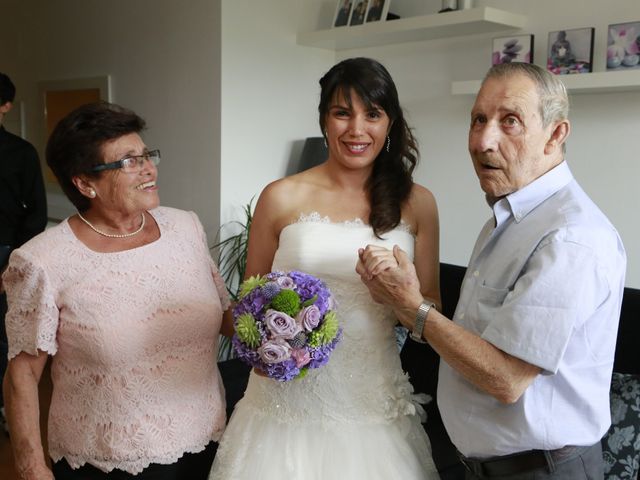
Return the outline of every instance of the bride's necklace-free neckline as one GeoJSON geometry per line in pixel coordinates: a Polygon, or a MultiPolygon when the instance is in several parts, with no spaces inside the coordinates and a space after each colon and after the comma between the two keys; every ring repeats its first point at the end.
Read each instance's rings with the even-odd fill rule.
{"type": "Polygon", "coordinates": [[[141,232],[144,228],[145,224],[145,216],[143,212],[141,215],[141,223],[139,228],[132,232],[124,234],[110,234],[102,231],[97,228],[92,224],[79,212],[77,214],[81,220],[95,232],[103,236],[110,238],[126,238],[134,236],[141,232]]]}

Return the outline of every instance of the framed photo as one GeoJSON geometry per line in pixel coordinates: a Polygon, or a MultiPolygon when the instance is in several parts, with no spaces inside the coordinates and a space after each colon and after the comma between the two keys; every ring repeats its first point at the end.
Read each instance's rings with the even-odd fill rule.
{"type": "Polygon", "coordinates": [[[607,70],[624,70],[640,68],[640,21],[626,23],[614,24],[608,26],[607,61],[607,70]]]}
{"type": "Polygon", "coordinates": [[[366,16],[366,23],[371,22],[382,21],[386,20],[391,0],[369,0],[368,10],[366,16]]]}
{"type": "Polygon", "coordinates": [[[366,17],[369,0],[354,0],[354,5],[353,10],[351,16],[349,25],[360,25],[364,23],[366,17]]]}
{"type": "Polygon", "coordinates": [[[585,73],[592,72],[593,51],[594,39],[594,28],[578,28],[580,29],[561,30],[549,33],[548,40],[547,65],[547,69],[554,74],[566,74],[585,73]]]}
{"type": "Polygon", "coordinates": [[[349,22],[353,5],[353,0],[338,0],[334,17],[333,26],[336,27],[345,26],[349,24],[349,22]]]}
{"type": "Polygon", "coordinates": [[[493,39],[492,58],[492,65],[515,62],[529,63],[533,63],[533,55],[534,35],[514,35],[516,36],[501,37],[493,39]]]}

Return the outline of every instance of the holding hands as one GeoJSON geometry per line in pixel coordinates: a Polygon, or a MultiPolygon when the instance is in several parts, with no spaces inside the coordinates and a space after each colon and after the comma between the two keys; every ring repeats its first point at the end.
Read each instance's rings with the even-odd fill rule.
{"type": "Polygon", "coordinates": [[[383,271],[391,268],[398,267],[398,263],[392,251],[384,247],[373,245],[368,245],[364,248],[360,248],[358,251],[359,259],[356,270],[364,281],[365,279],[370,280],[383,271]]]}
{"type": "Polygon", "coordinates": [[[391,251],[383,247],[368,245],[367,247],[358,251],[359,259],[355,270],[360,276],[362,281],[368,288],[374,301],[388,305],[395,309],[402,309],[406,308],[415,310],[419,306],[423,299],[420,289],[420,284],[414,264],[404,251],[396,245],[391,251]]]}

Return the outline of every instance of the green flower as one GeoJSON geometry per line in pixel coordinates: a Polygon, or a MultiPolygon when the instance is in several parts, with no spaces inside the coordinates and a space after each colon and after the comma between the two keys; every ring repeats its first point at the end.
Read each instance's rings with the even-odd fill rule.
{"type": "Polygon", "coordinates": [[[244,281],[240,286],[239,299],[241,299],[251,292],[254,288],[263,286],[269,281],[265,278],[258,275],[256,276],[252,276],[244,281]]]}
{"type": "Polygon", "coordinates": [[[235,328],[237,334],[240,340],[251,348],[257,348],[260,344],[260,335],[254,317],[248,313],[244,313],[237,318],[235,328]]]}
{"type": "Polygon", "coordinates": [[[336,337],[338,330],[338,322],[337,317],[334,311],[330,311],[325,316],[324,321],[320,327],[315,331],[311,332],[309,335],[309,345],[315,348],[329,343],[336,337]]]}
{"type": "Polygon", "coordinates": [[[308,367],[303,367],[300,371],[300,373],[294,378],[297,379],[301,379],[305,377],[308,373],[309,369],[308,367]]]}
{"type": "Polygon", "coordinates": [[[271,308],[284,313],[291,317],[295,317],[301,309],[300,298],[298,294],[292,290],[287,289],[283,289],[271,300],[271,308]]]}

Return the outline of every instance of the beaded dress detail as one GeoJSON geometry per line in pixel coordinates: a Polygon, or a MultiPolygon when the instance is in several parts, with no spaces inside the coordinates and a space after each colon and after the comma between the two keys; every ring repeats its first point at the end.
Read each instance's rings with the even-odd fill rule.
{"type": "Polygon", "coordinates": [[[343,329],[343,338],[325,366],[309,371],[306,377],[283,383],[251,373],[249,383],[243,399],[238,403],[218,449],[210,479],[346,479],[439,479],[432,460],[429,441],[420,423],[424,411],[421,406],[427,399],[412,395],[413,389],[401,368],[394,330],[396,320],[391,310],[374,302],[355,270],[358,249],[372,243],[390,248],[396,243],[413,257],[414,238],[406,225],[402,224],[379,239],[374,236],[371,227],[359,220],[337,223],[315,213],[304,216],[282,230],[272,270],[300,270],[323,279],[336,299],[338,319],[343,329]]]}

